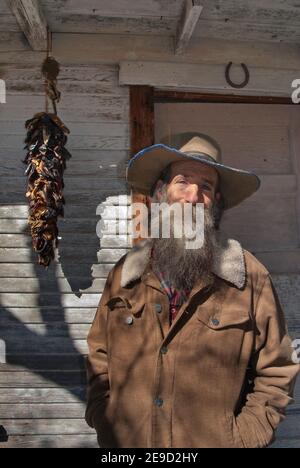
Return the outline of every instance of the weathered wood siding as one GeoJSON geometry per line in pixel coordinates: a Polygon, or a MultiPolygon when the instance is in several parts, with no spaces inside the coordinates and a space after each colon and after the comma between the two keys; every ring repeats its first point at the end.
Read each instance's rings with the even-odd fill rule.
{"type": "MultiPolygon", "coordinates": [[[[27,208],[23,159],[24,121],[45,108],[39,68],[10,65],[1,68],[1,78],[5,79],[7,88],[7,103],[0,105],[0,169],[1,198],[0,215],[0,295],[1,299],[0,322],[0,339],[5,340],[7,364],[0,364],[0,423],[9,435],[8,441],[0,446],[96,446],[94,431],[90,430],[83,419],[85,407],[85,377],[83,356],[87,351],[86,337],[104,286],[106,276],[115,261],[124,254],[129,245],[125,237],[119,239],[109,235],[100,240],[95,231],[100,216],[95,213],[100,202],[117,203],[119,195],[125,195],[122,201],[125,205],[127,201],[123,170],[124,161],[128,158],[128,88],[118,87],[118,69],[114,65],[87,67],[61,67],[59,87],[62,92],[59,114],[71,131],[67,148],[73,153],[65,174],[65,218],[59,221],[60,235],[59,257],[46,272],[36,264],[36,256],[32,251],[27,230],[27,208]]],[[[107,207],[106,218],[113,214],[107,207]]]]}
{"type": "MultiPolygon", "coordinates": [[[[49,20],[51,28],[56,32],[96,32],[113,34],[168,35],[175,36],[179,18],[183,7],[183,0],[140,0],[134,3],[132,0],[111,2],[102,0],[100,6],[98,1],[82,2],[78,0],[73,0],[60,4],[51,0],[40,0],[49,20]]],[[[263,41],[299,43],[299,23],[300,19],[299,4],[291,0],[245,0],[241,2],[237,0],[203,0],[201,4],[204,8],[194,32],[196,38],[203,38],[212,37],[222,39],[263,41]]]]}

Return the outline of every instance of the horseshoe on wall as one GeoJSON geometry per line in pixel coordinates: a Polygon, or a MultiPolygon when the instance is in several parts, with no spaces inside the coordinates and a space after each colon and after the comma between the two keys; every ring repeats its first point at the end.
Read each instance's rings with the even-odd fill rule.
{"type": "Polygon", "coordinates": [[[245,75],[245,79],[240,83],[235,83],[231,80],[230,75],[230,69],[232,65],[232,62],[229,62],[226,67],[225,72],[225,77],[227,82],[231,87],[236,88],[243,88],[248,84],[250,76],[249,71],[247,67],[244,63],[241,63],[241,67],[243,68],[245,75]]]}

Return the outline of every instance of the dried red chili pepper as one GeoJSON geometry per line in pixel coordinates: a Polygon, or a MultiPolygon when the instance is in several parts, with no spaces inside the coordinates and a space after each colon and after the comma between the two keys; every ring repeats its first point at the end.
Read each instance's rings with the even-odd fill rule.
{"type": "Polygon", "coordinates": [[[71,155],[65,147],[69,130],[55,114],[42,112],[37,114],[31,119],[26,121],[25,126],[27,130],[27,136],[25,141],[27,153],[23,162],[28,165],[25,174],[28,178],[26,196],[29,203],[29,213],[28,220],[31,232],[33,249],[38,253],[38,258],[39,264],[48,267],[50,263],[54,258],[54,248],[58,246],[58,237],[57,216],[64,216],[63,204],[65,203],[62,191],[64,186],[63,177],[63,173],[66,167],[66,160],[70,159],[71,155]]]}

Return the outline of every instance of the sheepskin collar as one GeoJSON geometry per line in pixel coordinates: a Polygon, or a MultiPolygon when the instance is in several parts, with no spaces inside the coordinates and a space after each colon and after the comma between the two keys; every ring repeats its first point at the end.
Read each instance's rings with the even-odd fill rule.
{"type": "MultiPolygon", "coordinates": [[[[235,286],[240,289],[244,287],[246,279],[246,272],[245,261],[242,247],[238,241],[231,239],[221,238],[215,251],[215,258],[213,268],[213,273],[219,277],[231,283],[235,286]]],[[[132,281],[141,277],[149,261],[151,252],[152,243],[152,239],[144,239],[134,246],[126,256],[122,269],[121,276],[121,287],[125,287],[132,281]]]]}

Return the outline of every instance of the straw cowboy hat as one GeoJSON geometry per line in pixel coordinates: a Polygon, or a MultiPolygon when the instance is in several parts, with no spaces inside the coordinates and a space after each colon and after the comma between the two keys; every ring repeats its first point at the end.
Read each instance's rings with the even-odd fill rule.
{"type": "Polygon", "coordinates": [[[177,150],[175,147],[160,143],[147,147],[140,151],[133,157],[128,162],[126,170],[126,178],[128,183],[136,190],[145,195],[150,195],[151,189],[159,177],[161,173],[172,162],[192,160],[201,162],[216,169],[219,175],[220,184],[219,188],[224,200],[224,209],[228,209],[237,205],[257,191],[260,185],[260,181],[257,175],[251,172],[227,166],[222,164],[220,147],[213,139],[206,135],[185,133],[172,136],[173,144],[182,140],[187,142],[177,150]],[[187,141],[186,137],[194,135],[187,141]]]}

